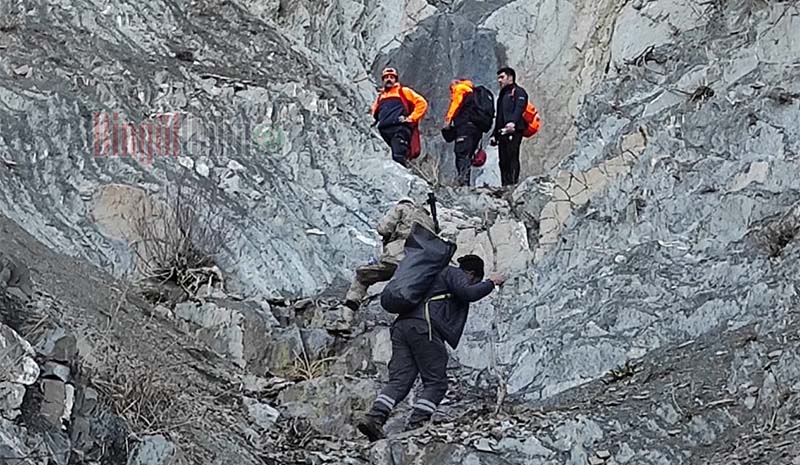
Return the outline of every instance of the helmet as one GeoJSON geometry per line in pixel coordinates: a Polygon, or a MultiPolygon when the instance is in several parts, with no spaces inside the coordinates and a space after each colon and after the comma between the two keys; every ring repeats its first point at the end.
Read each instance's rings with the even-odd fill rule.
{"type": "Polygon", "coordinates": [[[484,149],[480,149],[475,155],[473,159],[472,160],[472,166],[477,167],[481,167],[485,164],[487,159],[487,155],[484,149]]]}
{"type": "Polygon", "coordinates": [[[396,80],[398,77],[398,73],[396,69],[395,68],[387,67],[382,71],[381,78],[382,79],[386,78],[388,76],[394,76],[396,80]]]}
{"type": "Polygon", "coordinates": [[[415,204],[414,200],[410,197],[407,196],[400,198],[397,203],[399,204],[404,203],[409,203],[413,205],[415,204]]]}

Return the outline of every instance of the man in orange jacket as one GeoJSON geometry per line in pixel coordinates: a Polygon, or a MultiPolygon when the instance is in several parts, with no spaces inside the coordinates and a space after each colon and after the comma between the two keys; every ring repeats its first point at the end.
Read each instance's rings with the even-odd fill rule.
{"type": "Polygon", "coordinates": [[[383,89],[372,107],[372,115],[383,139],[391,147],[393,160],[402,165],[407,167],[407,161],[419,156],[419,132],[417,127],[427,110],[427,102],[423,97],[410,88],[402,86],[398,81],[398,72],[393,68],[385,68],[381,76],[383,89]]]}
{"type": "Polygon", "coordinates": [[[451,100],[449,109],[445,117],[445,130],[452,129],[455,138],[454,150],[457,173],[457,183],[463,187],[469,185],[472,158],[482,138],[482,133],[471,120],[473,102],[471,98],[474,91],[474,84],[468,80],[454,80],[450,87],[451,100]]]}

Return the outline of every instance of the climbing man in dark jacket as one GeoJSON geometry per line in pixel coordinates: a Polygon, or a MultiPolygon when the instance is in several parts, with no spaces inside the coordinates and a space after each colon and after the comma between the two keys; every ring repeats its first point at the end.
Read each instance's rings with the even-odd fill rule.
{"type": "Polygon", "coordinates": [[[484,281],[484,264],[479,256],[467,255],[458,259],[459,267],[447,267],[435,279],[422,304],[412,312],[401,315],[396,319],[391,328],[392,356],[388,366],[390,379],[375,401],[371,409],[357,425],[358,429],[372,441],[384,438],[383,426],[395,405],[407,396],[419,375],[422,380],[424,390],[415,403],[405,430],[415,429],[422,426],[429,420],[446,393],[448,381],[446,371],[448,356],[445,342],[455,349],[459,342],[468,316],[469,304],[485,297],[505,281],[505,277],[497,274],[484,281]]]}
{"type": "Polygon", "coordinates": [[[501,88],[497,101],[497,107],[495,125],[490,144],[494,146],[497,145],[499,150],[499,165],[501,173],[501,182],[503,186],[513,185],[518,183],[520,171],[520,164],[519,155],[523,129],[525,125],[523,114],[528,103],[528,94],[524,89],[516,84],[516,73],[511,67],[503,67],[498,72],[498,82],[501,88]]]}
{"type": "Polygon", "coordinates": [[[381,78],[383,87],[382,91],[372,106],[372,114],[382,138],[391,147],[393,160],[406,167],[408,159],[415,158],[419,153],[419,137],[418,124],[427,111],[427,102],[423,97],[413,90],[400,84],[398,80],[398,72],[393,68],[387,68],[383,70],[381,78]]]}

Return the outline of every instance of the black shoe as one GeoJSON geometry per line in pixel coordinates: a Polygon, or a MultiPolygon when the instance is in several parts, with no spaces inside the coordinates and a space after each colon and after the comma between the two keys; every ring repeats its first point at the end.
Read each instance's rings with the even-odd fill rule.
{"type": "Polygon", "coordinates": [[[356,301],[350,300],[345,300],[344,305],[354,311],[358,310],[360,306],[360,303],[356,301]]]}
{"type": "Polygon", "coordinates": [[[421,428],[425,426],[430,422],[432,415],[427,412],[419,410],[415,408],[412,413],[409,417],[406,424],[404,431],[408,432],[414,430],[421,428]]]}
{"type": "Polygon", "coordinates": [[[419,429],[427,425],[428,424],[428,420],[422,420],[420,421],[409,421],[406,425],[404,431],[407,432],[419,429]]]}
{"type": "Polygon", "coordinates": [[[370,442],[374,442],[385,438],[382,426],[373,420],[367,417],[360,421],[357,425],[358,430],[362,433],[368,438],[370,442]]]}

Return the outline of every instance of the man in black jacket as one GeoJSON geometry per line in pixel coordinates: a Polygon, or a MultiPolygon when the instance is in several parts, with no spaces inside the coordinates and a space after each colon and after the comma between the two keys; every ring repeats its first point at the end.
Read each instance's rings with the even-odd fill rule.
{"type": "Polygon", "coordinates": [[[474,255],[467,255],[458,259],[459,267],[447,267],[436,277],[423,303],[414,311],[399,316],[391,327],[392,355],[389,365],[389,381],[378,396],[371,409],[357,425],[358,429],[372,441],[384,438],[383,426],[395,405],[407,396],[419,375],[422,380],[424,390],[415,403],[407,425],[407,430],[418,428],[429,420],[447,391],[447,378],[446,369],[448,358],[445,342],[455,349],[459,342],[468,316],[469,304],[485,297],[506,280],[503,275],[493,275],[483,282],[484,268],[482,259],[474,255]]]}
{"type": "Polygon", "coordinates": [[[524,125],[523,114],[528,103],[528,94],[524,89],[516,84],[516,73],[511,67],[503,67],[498,72],[498,82],[501,88],[497,101],[497,107],[495,125],[490,144],[499,146],[499,163],[501,174],[501,181],[503,186],[518,184],[520,169],[519,153],[524,125]]]}

